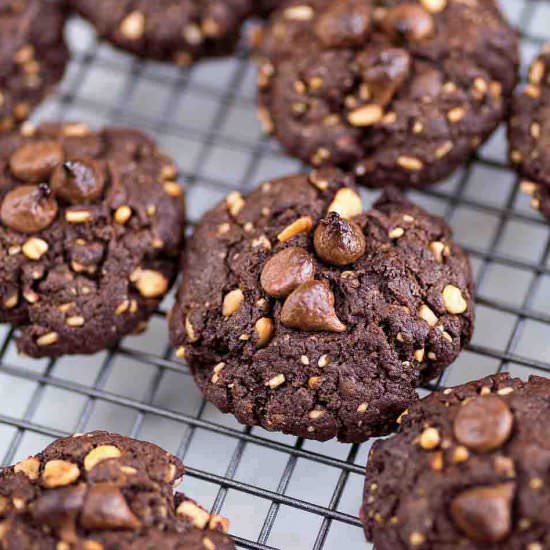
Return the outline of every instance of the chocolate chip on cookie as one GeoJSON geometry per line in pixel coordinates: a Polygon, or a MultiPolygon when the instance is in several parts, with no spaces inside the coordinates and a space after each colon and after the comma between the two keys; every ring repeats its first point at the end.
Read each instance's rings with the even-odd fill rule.
{"type": "Polygon", "coordinates": [[[369,186],[406,185],[422,186],[441,180],[470,157],[503,119],[515,83],[518,63],[518,42],[516,32],[506,23],[493,0],[485,2],[456,0],[421,1],[323,0],[286,0],[271,16],[259,48],[263,61],[259,70],[259,116],[267,131],[273,134],[290,153],[315,166],[335,165],[355,172],[359,182],[369,186]]]}
{"type": "Polygon", "coordinates": [[[182,189],[175,181],[177,175],[172,161],[159,152],[151,140],[136,130],[110,129],[95,133],[82,124],[47,124],[34,130],[0,136],[0,163],[5,167],[0,178],[0,321],[19,324],[18,348],[30,356],[56,356],[67,353],[91,353],[112,345],[123,336],[137,330],[149,317],[167,291],[177,272],[177,258],[182,239],[184,219],[182,189]]]}
{"type": "Polygon", "coordinates": [[[415,386],[438,373],[454,360],[471,336],[473,320],[472,279],[469,262],[464,252],[454,243],[447,224],[405,200],[399,193],[389,191],[366,213],[351,177],[331,169],[267,182],[245,197],[236,192],[203,216],[188,244],[184,260],[184,278],[171,319],[171,336],[179,356],[186,358],[202,391],[219,409],[233,414],[243,423],[321,440],[337,437],[344,441],[359,441],[391,431],[399,414],[416,399],[415,386]]]}
{"type": "Polygon", "coordinates": [[[550,462],[550,380],[534,376],[525,383],[505,373],[434,393],[411,407],[402,417],[400,433],[387,440],[375,443],[369,458],[361,516],[367,536],[379,550],[404,550],[414,548],[465,548],[473,550],[510,550],[515,549],[540,550],[550,545],[550,480],[548,470],[550,462]]]}
{"type": "Polygon", "coordinates": [[[13,130],[29,116],[32,110],[46,96],[62,77],[69,57],[63,34],[65,15],[61,2],[46,2],[42,0],[3,0],[0,4],[0,65],[2,69],[0,73],[0,133],[13,130]]]}
{"type": "Polygon", "coordinates": [[[510,159],[522,179],[521,186],[522,190],[532,196],[531,205],[550,219],[550,152],[549,148],[550,140],[550,44],[548,44],[531,66],[529,72],[529,82],[519,90],[514,99],[509,122],[508,133],[510,149],[509,153],[510,159]]]}
{"type": "Polygon", "coordinates": [[[227,534],[228,522],[224,517],[210,514],[196,503],[173,489],[181,480],[184,470],[181,460],[153,444],[105,432],[93,432],[56,440],[42,452],[26,459],[0,472],[0,543],[5,550],[58,548],[79,548],[90,550],[145,548],[166,548],[170,550],[230,550],[235,546],[227,534]]]}

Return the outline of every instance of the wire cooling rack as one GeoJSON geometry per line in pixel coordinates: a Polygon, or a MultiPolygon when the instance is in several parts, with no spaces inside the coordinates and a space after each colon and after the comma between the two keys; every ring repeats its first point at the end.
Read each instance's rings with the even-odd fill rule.
{"type": "MultiPolygon", "coordinates": [[[[75,432],[105,429],[153,441],[182,457],[188,468],[183,487],[190,496],[231,519],[231,532],[240,548],[297,550],[362,549],[366,547],[357,514],[361,500],[362,478],[370,443],[359,446],[313,442],[241,426],[206,403],[197,390],[185,365],[175,358],[168,342],[165,314],[171,303],[170,296],[152,319],[145,334],[124,339],[117,348],[93,356],[34,361],[16,355],[12,328],[0,325],[0,459],[4,466],[38,451],[53,439],[75,432]]],[[[255,116],[255,70],[243,51],[233,58],[202,63],[188,70],[138,60],[97,42],[90,27],[79,19],[72,19],[66,32],[74,55],[63,84],[38,112],[36,118],[81,120],[96,126],[107,124],[133,125],[150,132],[178,162],[186,184],[190,219],[194,223],[205,210],[235,188],[245,192],[262,181],[301,170],[300,164],[284,155],[272,141],[263,137],[255,116]]],[[[444,216],[454,228],[457,240],[471,252],[477,279],[477,327],[472,344],[432,387],[459,384],[503,369],[519,376],[550,374],[550,232],[543,218],[529,208],[528,199],[520,193],[515,176],[507,167],[505,133],[502,127],[474,160],[446,182],[410,195],[431,211],[444,216]]],[[[510,20],[522,29],[523,72],[548,34],[550,3],[542,0],[500,0],[510,20]]],[[[370,202],[377,193],[365,191],[365,199],[370,202]]]]}

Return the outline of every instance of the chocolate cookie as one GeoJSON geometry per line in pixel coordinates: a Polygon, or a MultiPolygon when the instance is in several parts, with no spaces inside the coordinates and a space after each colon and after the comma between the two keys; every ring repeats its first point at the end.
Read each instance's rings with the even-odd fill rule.
{"type": "Polygon", "coordinates": [[[189,242],[184,260],[185,275],[171,320],[171,336],[180,356],[185,356],[202,391],[221,411],[233,413],[240,422],[320,440],[332,438],[356,442],[391,431],[399,414],[416,398],[415,385],[435,375],[453,361],[471,335],[473,318],[472,279],[469,262],[463,251],[452,241],[450,228],[444,222],[406,201],[398,192],[388,192],[366,213],[349,177],[329,169],[265,183],[246,198],[235,192],[203,217],[189,242]]]}
{"type": "Polygon", "coordinates": [[[164,61],[171,61],[181,65],[187,65],[204,56],[221,55],[230,53],[239,40],[240,28],[245,18],[253,13],[255,0],[158,0],[154,2],[146,0],[71,0],[73,7],[84,17],[91,21],[100,36],[120,47],[142,57],[149,57],[164,61]]]}
{"type": "Polygon", "coordinates": [[[157,150],[153,141],[139,131],[113,128],[94,133],[84,124],[46,124],[34,130],[26,128],[24,133],[5,134],[0,140],[0,321],[20,324],[19,350],[31,356],[56,356],[68,353],[93,353],[113,344],[124,335],[140,329],[168,290],[177,272],[177,259],[182,239],[184,219],[182,189],[175,181],[177,175],[174,163],[157,150]]]}
{"type": "Polygon", "coordinates": [[[68,51],[63,38],[64,12],[60,3],[41,0],[3,0],[0,4],[0,133],[11,130],[27,118],[33,108],[49,93],[52,88],[62,77],[68,58],[68,51]]]}
{"type": "Polygon", "coordinates": [[[57,440],[42,452],[0,472],[0,546],[5,550],[67,550],[71,548],[86,550],[116,550],[164,548],[171,550],[228,550],[234,548],[233,542],[224,534],[229,526],[226,519],[209,513],[193,501],[181,494],[174,494],[173,487],[179,483],[185,470],[179,459],[153,444],[103,432],[94,432],[57,440]]]}
{"type": "Polygon", "coordinates": [[[355,172],[361,183],[371,186],[405,185],[424,186],[446,177],[472,154],[504,118],[509,97],[515,84],[518,61],[518,35],[505,22],[494,1],[432,0],[291,0],[273,14],[263,39],[262,54],[268,60],[259,67],[259,115],[267,131],[272,132],[290,153],[316,166],[335,165],[355,172]]]}
{"type": "Polygon", "coordinates": [[[523,179],[522,186],[523,190],[533,196],[532,205],[550,219],[550,44],[547,44],[537,59],[532,65],[529,72],[529,83],[520,90],[514,99],[509,128],[510,159],[523,179]]]}
{"type": "Polygon", "coordinates": [[[459,548],[466,550],[542,550],[550,547],[550,380],[534,376],[526,383],[502,374],[434,393],[412,406],[403,418],[400,432],[388,440],[374,443],[368,463],[363,507],[361,513],[367,536],[379,550],[421,549],[448,550],[459,548]]]}

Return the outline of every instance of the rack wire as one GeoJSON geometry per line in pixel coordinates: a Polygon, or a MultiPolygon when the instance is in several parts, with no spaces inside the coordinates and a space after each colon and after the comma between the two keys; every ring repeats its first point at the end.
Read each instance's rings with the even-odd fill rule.
{"type": "MultiPolygon", "coordinates": [[[[169,344],[164,316],[172,301],[170,296],[153,317],[146,333],[125,339],[115,348],[93,356],[34,361],[16,355],[13,328],[0,325],[0,460],[4,466],[38,451],[55,438],[92,429],[106,429],[155,442],[178,454],[188,466],[183,488],[191,496],[232,520],[231,532],[241,549],[317,550],[366,548],[357,513],[361,501],[362,475],[371,441],[359,446],[314,442],[241,426],[231,417],[223,415],[202,399],[185,365],[175,358],[169,344]]],[[[186,185],[189,214],[192,224],[208,208],[235,188],[245,192],[262,181],[301,170],[300,164],[284,155],[273,141],[263,137],[255,117],[255,70],[242,49],[232,58],[201,63],[188,70],[138,60],[96,41],[92,29],[79,18],[70,20],[66,33],[74,56],[61,87],[37,112],[36,119],[82,120],[95,126],[118,124],[135,126],[150,132],[178,162],[186,185]]],[[[454,228],[457,240],[471,253],[477,280],[477,325],[474,340],[456,363],[420,393],[505,370],[521,376],[550,374],[550,232],[544,219],[529,208],[528,199],[520,193],[516,176],[507,167],[504,131],[501,127],[470,164],[442,184],[410,193],[414,200],[446,218],[454,228]]],[[[550,3],[543,0],[500,0],[510,20],[521,28],[523,71],[543,43],[550,18],[550,3]]],[[[378,193],[365,191],[365,198],[370,201],[378,193]]]]}

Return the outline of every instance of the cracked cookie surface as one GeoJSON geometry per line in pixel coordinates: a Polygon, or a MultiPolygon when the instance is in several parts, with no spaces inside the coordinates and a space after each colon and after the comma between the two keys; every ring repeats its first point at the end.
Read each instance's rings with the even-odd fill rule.
{"type": "Polygon", "coordinates": [[[31,356],[57,356],[68,353],[92,353],[112,345],[123,336],[142,328],[169,288],[177,272],[177,260],[183,237],[184,214],[183,189],[176,181],[177,171],[171,160],[158,151],[153,141],[139,131],[111,127],[96,133],[83,124],[46,124],[36,128],[0,136],[0,321],[18,324],[20,333],[17,342],[19,350],[31,356]]]}
{"type": "Polygon", "coordinates": [[[390,431],[400,413],[416,398],[415,388],[419,381],[429,379],[453,361],[471,335],[473,319],[472,277],[467,256],[452,240],[451,231],[444,221],[409,203],[397,192],[386,193],[369,212],[363,212],[361,200],[349,177],[331,169],[300,175],[265,183],[245,198],[236,192],[204,216],[189,241],[183,263],[185,274],[171,318],[171,336],[179,355],[186,358],[204,395],[224,412],[232,412],[240,422],[320,440],[336,437],[344,441],[359,441],[390,431]]]}
{"type": "Polygon", "coordinates": [[[99,35],[107,39],[116,45],[137,55],[187,65],[204,56],[223,55],[231,53],[239,40],[241,26],[246,18],[256,12],[255,0],[159,0],[152,2],[145,0],[71,0],[74,8],[94,25],[99,35]]]}
{"type": "Polygon", "coordinates": [[[153,444],[105,432],[94,432],[57,440],[40,453],[0,471],[0,545],[7,550],[61,550],[76,549],[89,550],[166,548],[170,550],[229,550],[235,547],[227,535],[228,523],[226,519],[209,513],[192,500],[180,493],[174,493],[174,487],[179,484],[184,473],[184,467],[179,459],[153,444]]]}
{"type": "Polygon", "coordinates": [[[63,38],[63,30],[65,15],[60,2],[46,2],[42,0],[5,0],[0,3],[0,79],[0,132],[12,130],[28,117],[33,108],[46,96],[62,77],[68,60],[68,51],[63,38]]]}
{"type": "Polygon", "coordinates": [[[550,219],[550,44],[548,44],[531,66],[529,72],[529,82],[519,90],[514,99],[508,130],[510,153],[510,159],[523,179],[521,186],[524,191],[532,196],[532,206],[550,219]]]}
{"type": "Polygon", "coordinates": [[[503,19],[494,1],[432,0],[292,0],[284,3],[272,16],[266,28],[260,51],[264,59],[259,72],[259,116],[266,130],[274,135],[290,153],[315,166],[335,165],[355,173],[364,185],[379,187],[390,185],[423,186],[441,180],[470,157],[503,119],[515,83],[518,63],[518,43],[516,34],[503,19]]]}
{"type": "Polygon", "coordinates": [[[374,444],[367,468],[363,506],[361,514],[367,536],[379,550],[423,549],[446,550],[461,548],[468,550],[541,550],[550,546],[550,380],[533,376],[526,382],[501,374],[434,393],[412,406],[403,418],[400,432],[391,438],[374,444]]]}

